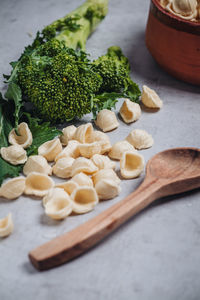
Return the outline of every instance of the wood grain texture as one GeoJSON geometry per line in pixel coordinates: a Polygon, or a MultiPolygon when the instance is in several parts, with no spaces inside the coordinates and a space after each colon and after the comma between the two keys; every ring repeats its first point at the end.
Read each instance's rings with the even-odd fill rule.
{"type": "Polygon", "coordinates": [[[191,21],[184,20],[167,12],[160,6],[156,0],[152,0],[146,29],[146,43],[147,47],[154,58],[158,63],[162,67],[170,74],[182,80],[193,84],[200,85],[200,22],[196,23],[191,21]]]}
{"type": "Polygon", "coordinates": [[[165,151],[157,154],[148,162],[146,170],[146,178],[138,189],[123,200],[114,205],[94,218],[79,226],[73,230],[48,242],[33,250],[29,253],[29,257],[33,265],[39,270],[46,270],[64,263],[80,255],[96,244],[130,218],[146,207],[156,199],[165,196],[180,193],[200,187],[200,150],[189,148],[178,148],[165,151]]]}

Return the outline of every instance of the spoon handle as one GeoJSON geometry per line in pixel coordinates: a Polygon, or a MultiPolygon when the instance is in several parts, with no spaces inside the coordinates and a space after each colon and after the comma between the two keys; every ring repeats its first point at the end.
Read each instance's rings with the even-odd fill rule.
{"type": "Polygon", "coordinates": [[[29,253],[29,257],[33,265],[39,270],[46,270],[64,263],[83,253],[96,244],[123,223],[146,207],[158,197],[158,191],[160,186],[158,180],[145,179],[141,186],[135,191],[121,201],[112,206],[92,219],[81,225],[69,232],[57,237],[33,250],[29,253]]]}

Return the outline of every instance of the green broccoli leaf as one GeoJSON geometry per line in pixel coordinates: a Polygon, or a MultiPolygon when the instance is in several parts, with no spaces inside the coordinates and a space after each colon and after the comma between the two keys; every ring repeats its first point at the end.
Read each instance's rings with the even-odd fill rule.
{"type": "Polygon", "coordinates": [[[15,166],[10,164],[4,160],[0,157],[0,185],[2,184],[3,180],[9,177],[11,177],[11,178],[19,176],[20,173],[22,169],[22,165],[15,166]]]}
{"type": "Polygon", "coordinates": [[[32,145],[27,149],[27,155],[29,156],[35,154],[37,154],[38,148],[40,145],[62,134],[63,133],[54,127],[51,127],[49,122],[47,122],[40,124],[39,125],[40,119],[34,118],[29,115],[31,114],[25,113],[24,114],[26,117],[27,118],[29,127],[32,133],[33,139],[32,145]]]}

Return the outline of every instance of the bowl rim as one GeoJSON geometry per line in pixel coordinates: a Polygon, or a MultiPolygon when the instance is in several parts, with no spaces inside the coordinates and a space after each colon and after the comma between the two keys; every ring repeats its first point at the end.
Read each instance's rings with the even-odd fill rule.
{"type": "Polygon", "coordinates": [[[151,0],[151,3],[156,7],[160,14],[156,13],[154,8],[151,5],[151,10],[154,15],[155,16],[163,22],[170,26],[180,30],[183,29],[184,31],[188,31],[191,33],[200,35],[200,22],[196,22],[188,20],[186,20],[167,11],[162,7],[159,1],[160,0],[151,0]]]}

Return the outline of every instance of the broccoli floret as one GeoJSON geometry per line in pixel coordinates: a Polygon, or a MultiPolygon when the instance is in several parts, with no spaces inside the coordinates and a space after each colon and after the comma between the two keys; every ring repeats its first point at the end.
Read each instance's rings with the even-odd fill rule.
{"type": "Polygon", "coordinates": [[[66,47],[63,43],[56,40],[51,40],[33,51],[32,54],[22,57],[20,67],[18,71],[18,83],[22,90],[23,94],[29,101],[33,103],[38,112],[43,119],[49,120],[53,123],[60,121],[68,121],[76,117],[80,118],[85,114],[90,113],[92,108],[92,96],[98,92],[103,80],[100,75],[92,70],[92,65],[87,58],[84,52],[81,51],[77,52],[74,50],[66,47]]]}
{"type": "Polygon", "coordinates": [[[140,91],[137,85],[131,80],[130,75],[130,67],[128,59],[124,56],[120,47],[116,46],[113,46],[108,49],[107,54],[100,57],[94,61],[94,71],[98,73],[102,78],[103,82],[100,88],[100,92],[105,93],[105,92],[109,93],[113,92],[117,93],[122,94],[123,98],[125,96],[129,98],[134,101],[137,100],[140,95],[140,91]]]}

